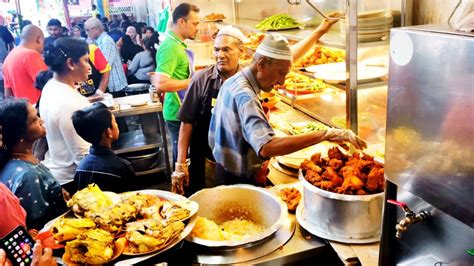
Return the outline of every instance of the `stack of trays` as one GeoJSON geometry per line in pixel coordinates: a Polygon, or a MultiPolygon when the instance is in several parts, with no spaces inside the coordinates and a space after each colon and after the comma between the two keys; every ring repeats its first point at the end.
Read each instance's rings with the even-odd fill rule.
{"type": "MultiPolygon", "coordinates": [[[[359,42],[368,42],[386,40],[390,34],[390,30],[393,26],[394,18],[391,11],[386,10],[384,11],[377,11],[365,12],[358,15],[358,38],[359,42]]],[[[345,36],[345,19],[341,19],[340,26],[340,31],[342,36],[345,36]]]]}

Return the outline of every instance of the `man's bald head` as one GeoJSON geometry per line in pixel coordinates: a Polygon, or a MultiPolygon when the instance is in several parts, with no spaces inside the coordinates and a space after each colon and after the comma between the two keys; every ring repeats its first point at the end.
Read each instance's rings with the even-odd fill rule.
{"type": "Polygon", "coordinates": [[[39,52],[42,53],[44,46],[44,35],[40,28],[34,25],[28,25],[23,28],[21,35],[21,45],[39,52]]]}
{"type": "Polygon", "coordinates": [[[104,29],[102,24],[101,21],[96,18],[90,18],[85,22],[84,26],[86,33],[90,39],[96,40],[99,36],[103,33],[104,29]]]}

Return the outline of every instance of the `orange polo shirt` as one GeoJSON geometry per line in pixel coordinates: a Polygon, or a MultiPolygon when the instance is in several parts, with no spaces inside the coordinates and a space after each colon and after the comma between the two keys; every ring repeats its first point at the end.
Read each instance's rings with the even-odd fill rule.
{"type": "Polygon", "coordinates": [[[41,91],[34,87],[36,77],[39,72],[47,69],[47,67],[43,60],[41,54],[36,51],[20,46],[18,46],[9,53],[4,62],[3,68],[4,82],[5,88],[11,88],[13,93],[14,98],[26,98],[32,104],[36,104],[40,96],[41,91]]]}

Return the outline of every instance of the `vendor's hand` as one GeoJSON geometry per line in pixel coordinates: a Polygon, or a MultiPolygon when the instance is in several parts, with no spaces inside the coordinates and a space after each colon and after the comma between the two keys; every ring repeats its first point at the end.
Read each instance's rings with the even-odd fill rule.
{"type": "Polygon", "coordinates": [[[186,163],[180,163],[176,162],[175,165],[175,171],[178,172],[184,173],[184,186],[187,187],[189,186],[189,175],[188,164],[186,163]]]}
{"type": "Polygon", "coordinates": [[[95,94],[99,96],[103,96],[104,94],[104,92],[99,89],[97,89],[95,93],[95,94]]]}
{"type": "MultiPolygon", "coordinates": [[[[316,30],[316,31],[320,31],[325,33],[329,31],[332,26],[339,21],[339,19],[331,20],[329,20],[325,19],[318,27],[316,30]]],[[[332,18],[335,17],[340,17],[341,15],[341,13],[337,11],[335,11],[328,14],[327,15],[327,16],[332,18]]]]}
{"type": "Polygon", "coordinates": [[[0,249],[0,266],[10,266],[12,265],[11,261],[7,258],[6,252],[2,249],[0,249]]]}
{"type": "Polygon", "coordinates": [[[171,190],[172,192],[177,194],[184,195],[184,173],[174,171],[171,176],[172,185],[171,190]]]}
{"type": "Polygon", "coordinates": [[[37,241],[33,248],[33,259],[31,265],[36,266],[52,266],[57,265],[56,261],[53,257],[52,249],[48,248],[44,248],[43,250],[42,246],[41,241],[37,241]]]}
{"type": "Polygon", "coordinates": [[[343,129],[337,129],[329,128],[326,132],[323,138],[328,141],[333,142],[340,143],[345,142],[349,142],[355,146],[355,148],[360,149],[364,149],[368,146],[367,145],[364,140],[354,134],[351,130],[343,129]]]}

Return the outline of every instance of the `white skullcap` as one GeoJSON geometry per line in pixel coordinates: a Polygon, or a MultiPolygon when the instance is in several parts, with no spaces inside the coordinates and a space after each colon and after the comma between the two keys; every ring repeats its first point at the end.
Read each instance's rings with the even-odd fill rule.
{"type": "Polygon", "coordinates": [[[233,37],[239,40],[243,43],[247,43],[248,41],[248,40],[242,32],[238,29],[237,28],[230,25],[227,25],[219,30],[216,36],[216,38],[222,35],[225,35],[233,37]]]}
{"type": "Polygon", "coordinates": [[[275,34],[267,34],[261,44],[257,47],[256,53],[271,58],[279,60],[285,60],[292,61],[292,56],[288,41],[287,39],[280,34],[273,33],[275,34]]]}

